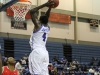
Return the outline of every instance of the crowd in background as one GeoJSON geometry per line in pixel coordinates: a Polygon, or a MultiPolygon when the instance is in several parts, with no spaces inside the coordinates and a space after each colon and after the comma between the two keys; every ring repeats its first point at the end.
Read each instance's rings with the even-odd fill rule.
{"type": "Polygon", "coordinates": [[[81,75],[83,72],[83,75],[88,75],[86,74],[91,75],[91,74],[96,75],[100,75],[100,61],[97,62],[99,63],[94,63],[95,59],[96,61],[97,59],[93,57],[92,58],[89,63],[88,61],[87,63],[89,64],[84,64],[80,63],[77,59],[75,59],[71,62],[70,63],[64,55],[62,58],[58,59],[57,58],[55,55],[52,60],[52,62],[51,60],[49,67],[50,65],[54,68],[50,71],[51,75],[59,75],[57,74],[62,75],[71,74],[76,75],[74,74],[79,75],[81,75]]]}
{"type": "MultiPolygon", "coordinates": [[[[73,74],[74,75],[76,71],[78,73],[84,73],[82,72],[89,74],[100,75],[100,60],[97,65],[96,63],[95,65],[94,60],[97,60],[93,58],[91,59],[89,64],[84,64],[78,63],[80,62],[76,59],[73,61],[71,62],[70,63],[64,55],[62,58],[58,59],[57,58],[55,55],[50,62],[48,66],[49,74],[52,75],[66,75],[66,73],[69,74],[73,74]]],[[[18,60],[16,59],[15,69],[19,71],[20,75],[30,75],[28,65],[28,56],[26,53],[25,56],[24,56],[18,60]]],[[[7,66],[6,60],[7,62],[7,57],[5,57],[2,53],[2,58],[3,66],[7,66]]]]}

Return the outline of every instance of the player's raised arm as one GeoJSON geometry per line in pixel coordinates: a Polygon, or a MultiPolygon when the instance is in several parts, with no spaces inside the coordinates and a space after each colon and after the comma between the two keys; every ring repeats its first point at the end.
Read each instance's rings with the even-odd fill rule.
{"type": "Polygon", "coordinates": [[[37,29],[38,27],[38,18],[36,12],[40,9],[49,5],[49,2],[47,2],[43,4],[30,10],[30,13],[32,21],[34,24],[37,29]]]}
{"type": "MultiPolygon", "coordinates": [[[[36,12],[40,9],[47,6],[49,7],[53,4],[53,1],[49,1],[41,5],[30,10],[30,13],[32,21],[34,24],[37,29],[38,27],[38,18],[36,12]]],[[[49,9],[49,10],[47,14],[45,14],[49,16],[51,9],[50,7],[49,9]]]]}
{"type": "Polygon", "coordinates": [[[45,14],[48,18],[49,19],[51,8],[50,6],[49,8],[45,14]]]}

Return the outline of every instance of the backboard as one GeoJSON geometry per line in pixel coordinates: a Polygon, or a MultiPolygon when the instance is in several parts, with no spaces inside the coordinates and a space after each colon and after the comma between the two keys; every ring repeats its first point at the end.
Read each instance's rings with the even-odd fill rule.
{"type": "Polygon", "coordinates": [[[13,4],[19,1],[20,0],[0,0],[0,12],[6,10],[6,8],[7,8],[13,4]]]}

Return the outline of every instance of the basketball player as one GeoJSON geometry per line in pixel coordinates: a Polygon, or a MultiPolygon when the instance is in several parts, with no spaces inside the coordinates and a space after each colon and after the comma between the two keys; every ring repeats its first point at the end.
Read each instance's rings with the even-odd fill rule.
{"type": "Polygon", "coordinates": [[[47,39],[50,29],[48,25],[48,21],[51,9],[51,7],[49,7],[50,6],[54,4],[53,1],[51,1],[46,3],[45,3],[35,8],[30,11],[31,18],[34,25],[34,28],[31,35],[30,40],[30,44],[32,51],[29,56],[29,68],[31,75],[49,75],[48,72],[49,57],[48,52],[46,49],[46,47],[45,47],[47,39]],[[45,14],[46,15],[40,16],[39,20],[38,21],[37,16],[36,14],[38,10],[44,7],[46,7],[47,5],[49,8],[45,14]]]}
{"type": "Polygon", "coordinates": [[[19,75],[19,74],[18,70],[15,70],[15,64],[16,62],[14,58],[13,57],[9,57],[7,60],[7,66],[4,66],[2,69],[2,74],[0,75],[19,75]]]}

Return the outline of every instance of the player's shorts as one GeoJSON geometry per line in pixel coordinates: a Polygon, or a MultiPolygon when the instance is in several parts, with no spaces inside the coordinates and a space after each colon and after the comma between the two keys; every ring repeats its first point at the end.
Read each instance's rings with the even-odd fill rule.
{"type": "Polygon", "coordinates": [[[48,51],[46,49],[38,48],[34,50],[30,53],[29,58],[29,70],[32,75],[49,75],[48,72],[49,56],[48,51]]]}

